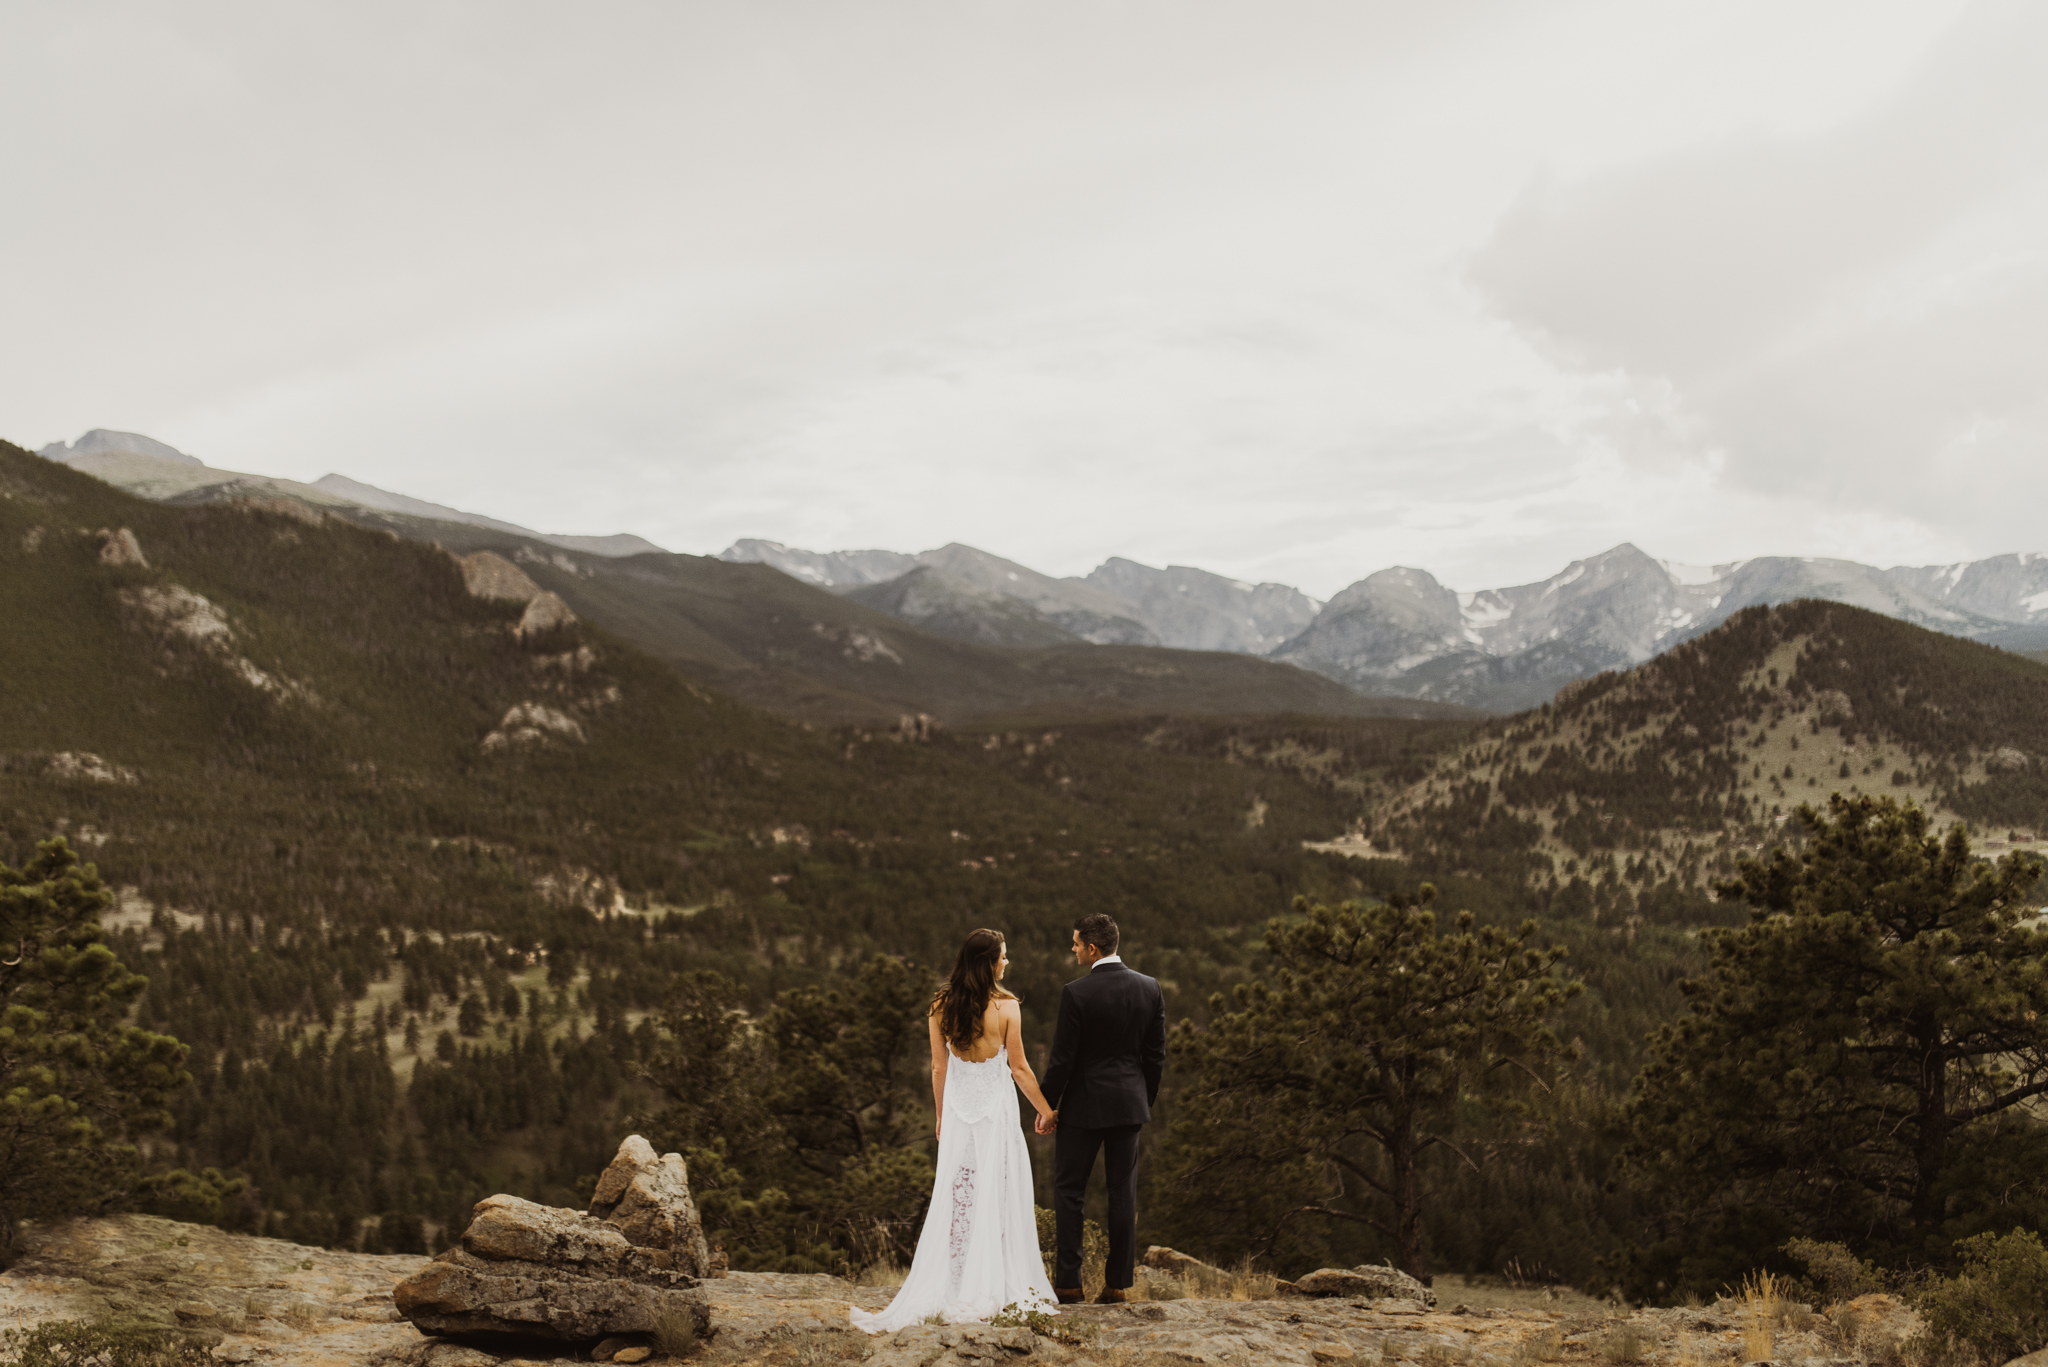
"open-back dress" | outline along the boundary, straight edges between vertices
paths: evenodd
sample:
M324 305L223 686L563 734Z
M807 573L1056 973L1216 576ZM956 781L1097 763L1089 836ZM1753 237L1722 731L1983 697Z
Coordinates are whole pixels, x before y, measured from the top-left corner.
M875 1334L894 1331L936 1315L948 1323L982 1322L1008 1306L1057 1314L1056 1301L1039 1253L1030 1160L1020 1125L1020 1112L1006 1044L991 1059L975 1062L952 1056L947 1066L934 1190L908 1276L887 1309L877 1313L852 1310L853 1326Z

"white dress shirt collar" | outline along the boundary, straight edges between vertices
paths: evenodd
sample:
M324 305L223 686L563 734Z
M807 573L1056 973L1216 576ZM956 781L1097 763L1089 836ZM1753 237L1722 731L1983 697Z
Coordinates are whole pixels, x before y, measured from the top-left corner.
M1095 964L1091 966L1090 971L1092 972L1094 968L1106 964L1123 964L1119 954L1112 953L1097 960Z

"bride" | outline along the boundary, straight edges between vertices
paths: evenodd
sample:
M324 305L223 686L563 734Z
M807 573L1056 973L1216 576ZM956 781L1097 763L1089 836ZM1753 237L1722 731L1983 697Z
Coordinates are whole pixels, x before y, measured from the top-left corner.
M938 1314L947 1324L986 1320L1009 1304L1056 1314L1055 1299L1039 1253L1030 1162L1020 1126L1016 1092L1020 1088L1049 1127L1054 1117L1021 1050L1021 1004L999 984L1009 965L1002 934L979 928L966 937L949 978L935 996L928 1017L938 1129L938 1166L931 1202L908 1275L889 1306L879 1314L852 1309L853 1326L875 1334L891 1332Z

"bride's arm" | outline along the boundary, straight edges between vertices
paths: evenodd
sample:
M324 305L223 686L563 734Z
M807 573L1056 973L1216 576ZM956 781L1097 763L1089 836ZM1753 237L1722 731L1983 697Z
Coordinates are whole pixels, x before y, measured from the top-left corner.
M1006 1044L1009 1050L1010 1068L1016 1083L1041 1119L1051 1118L1053 1112L1042 1093L1033 1071L1025 1057L1021 1033L1021 1005L1012 1001L1003 1003L1002 1011L1005 1022Z
M935 1140L942 1130L943 1122L943 1101L946 1072L950 1054L943 1037L938 1009L935 1005L928 1017L928 1028L932 1057L932 1082L935 1111Z

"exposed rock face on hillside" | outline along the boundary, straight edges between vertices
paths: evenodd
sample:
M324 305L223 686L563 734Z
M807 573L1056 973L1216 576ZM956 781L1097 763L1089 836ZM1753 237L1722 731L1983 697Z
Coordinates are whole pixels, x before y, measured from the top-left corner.
M123 527L116 531L102 528L97 532L99 562L104 565L115 566L124 565L146 567L147 563L137 539L131 529Z
M529 601L520 621L514 628L514 634L522 640L543 634L554 629L573 624L578 620L574 613L557 594L543 591Z
M496 727L483 738L480 748L483 753L491 753L509 748L542 744L552 741L583 743L587 738L581 723L558 709L532 700L513 705Z
M224 610L210 600L173 582L118 590L118 598L136 622L160 632L163 636L194 645L248 685L277 699L318 702L316 695L305 685L262 669L234 648L235 633ZM117 538L111 543L122 556L128 554Z
M467 591L474 597L529 603L543 591L524 571L510 561L492 551L478 551L458 559Z

